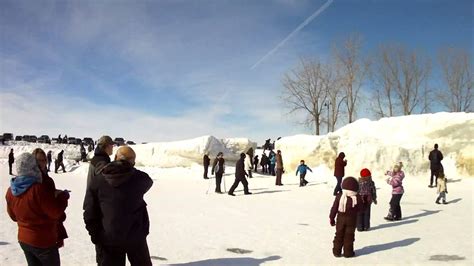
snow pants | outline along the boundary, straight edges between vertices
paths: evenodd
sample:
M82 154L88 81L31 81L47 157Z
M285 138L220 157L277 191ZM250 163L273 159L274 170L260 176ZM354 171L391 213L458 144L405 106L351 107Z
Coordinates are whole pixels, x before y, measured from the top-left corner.
M147 243L145 238L144 240L138 243L132 243L122 246L113 246L99 245L99 249L101 250L101 254L100 261L97 265L104 266L126 266L126 258L127 256L131 266L132 265L147 266L152 264Z
M221 184L223 173L217 173L215 174L216 176L216 185L215 192L221 193Z
M392 194L392 197L390 203L390 207L389 214L388 216L395 220L400 220L402 219L402 215L400 203L403 194Z
M344 250L344 257L350 257L354 256L354 251L353 244L355 240L355 233L357 218L355 214L351 215L347 215L343 213L338 213L337 217L336 226L336 231L335 236L333 242L333 252L334 256L340 256L343 248Z
M370 221L371 207L371 203L368 203L370 204L365 203L360 210L357 215L357 230L360 231L364 231L370 228Z

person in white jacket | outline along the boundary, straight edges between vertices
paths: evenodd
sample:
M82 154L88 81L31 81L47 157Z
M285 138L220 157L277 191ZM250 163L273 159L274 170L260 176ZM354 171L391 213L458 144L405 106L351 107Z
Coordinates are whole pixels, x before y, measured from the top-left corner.
M244 164L245 168L246 172L247 171L249 178L252 178L252 174L253 166L251 159L252 157L248 155L245 158Z

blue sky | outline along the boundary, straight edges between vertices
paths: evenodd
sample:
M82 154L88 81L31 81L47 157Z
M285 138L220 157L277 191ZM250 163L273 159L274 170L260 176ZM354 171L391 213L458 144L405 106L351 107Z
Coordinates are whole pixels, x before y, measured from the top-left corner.
M348 34L359 32L364 38L364 52L371 53L382 43L393 42L422 50L433 56L440 47L453 45L473 50L473 1L421 0L408 1L382 0L377 1L337 0L275 52L254 68L250 68L327 1L286 0L242 1L209 0L191 1L40 1L14 1L0 0L0 130L17 134L42 134L98 137L104 133L138 141L166 141L209 135L220 137L248 137L260 143L265 139L313 131L296 123L303 115L289 116L280 98L282 91L281 80L283 73L293 68L302 56L328 57L332 43L343 40ZM358 117L371 117L361 111Z

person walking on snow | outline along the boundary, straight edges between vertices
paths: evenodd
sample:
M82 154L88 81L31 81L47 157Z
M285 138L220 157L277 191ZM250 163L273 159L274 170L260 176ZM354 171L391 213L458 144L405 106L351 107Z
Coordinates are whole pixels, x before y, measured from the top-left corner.
M334 176L336 177L337 181L336 187L335 187L333 195L336 196L338 193L342 192L341 186L342 178L344 177L345 173L344 169L347 164L347 160L343 159L345 158L345 156L344 152L340 152L338 156L335 161L335 165Z
M308 183L308 181L304 179L306 178L305 177L308 169L311 173L313 171L306 165L304 160L301 160L296 172L296 177L300 172L300 187L306 186Z
M15 150L11 149L9 155L8 163L9 165L9 174L12 175L13 175L12 170L13 164L15 160L14 155L14 151Z
M429 154L430 165L431 175L430 180L430 184L428 187L432 188L437 186L437 181L438 173L444 170L443 169L441 162L443 159L443 154L438 149L438 144L434 144L434 150L432 150ZM435 183L434 187L433 185L433 180Z
M331 226L336 226L336 231L333 243L333 255L336 257L341 257L342 249L344 250L343 256L347 258L355 256L353 244L355 239L355 233L357 218L357 212L359 211L361 199L357 192L359 189L359 185L357 181L354 177L346 177L342 183L342 192L337 194L331 209L329 217ZM337 222L335 219L337 215Z
M209 179L208 174L208 170L210 163L210 159L208 155L208 153L205 153L203 157L203 163L204 171L203 178L205 179Z
M220 151L217 155L217 156L213 162L212 170L212 175L214 175L215 173L216 179L216 185L215 192L221 194L222 194L221 187L221 183L223 175L225 172L225 160L223 157L223 153L221 152Z
M375 183L372 180L371 173L369 169L365 168L360 171L359 186L359 194L361 198L361 207L359 212L357 216L357 231L368 231L370 228L370 221L371 205L372 203L377 204L377 199Z
M65 174L66 172L65 167L63 161L64 154L64 150L61 150L61 152L59 152L57 158L55 162L55 173L59 173L57 172L58 170L60 166Z
M447 179L444 173L445 172L439 172L437 180L437 191L439 194L439 195L436 201L436 204L440 204L440 201L441 199L443 204L447 204L446 199L446 194L448 193L447 188Z
M248 183L246 179L246 176L248 176L247 171L246 173L244 163L245 159L247 156L243 153L240 154L240 158L237 162L236 165L235 180L233 184L228 193L228 195L235 196L235 194L233 194L234 191L237 187L240 182L243 184L244 188L244 194L247 195L253 194L249 191L248 187Z
M392 187L392 197L390 201L390 207L388 215L384 219L391 221L397 221L402 219L402 213L400 203L402 197L404 192L404 189L402 184L405 176L404 172L401 170L403 165L401 161L400 163L395 164L392 171L387 171L386 174L390 177L386 180L389 185L393 186Z

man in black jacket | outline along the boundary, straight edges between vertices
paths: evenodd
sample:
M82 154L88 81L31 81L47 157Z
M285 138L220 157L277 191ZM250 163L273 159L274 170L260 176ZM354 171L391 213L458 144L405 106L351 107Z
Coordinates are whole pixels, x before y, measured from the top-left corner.
M223 153L221 152L219 152L213 163L212 170L212 174L213 176L215 172L216 180L216 185L215 192L219 194L221 194L222 193L221 188L221 183L223 175L225 172L225 160L223 157Z
M96 175L91 179L84 203L84 220L92 241L101 252L98 264L106 266L111 265L125 265L126 255L131 265L152 265L147 244L146 238L149 233L150 224L146 204L143 198L145 193L151 188L153 181L146 173L134 168L136 154L131 147L123 146L116 153L115 161L108 164Z
M246 179L246 176L248 176L247 172L245 170L244 162L246 155L243 153L240 154L240 159L236 164L235 180L233 184L228 193L229 195L234 196L236 195L232 193L234 192L234 191L237 187L240 181L242 183L244 187L244 194L246 195L253 194L249 191L248 187L248 183Z
M208 170L210 163L210 159L207 152L206 154L205 152L203 159L204 173L203 177L205 178L203 179L209 179L208 176Z
M87 184L85 197L83 205L84 211L86 207L86 201L87 197L94 194L90 190L90 183L94 178L107 164L111 162L110 155L112 155L113 151L114 142L110 136L104 135L98 141L97 147L94 152L94 156L91 160L89 167L87 179ZM96 261L98 264L101 260L101 248L96 244Z
M12 171L12 167L14 162L14 151L12 148L9 154L9 160L8 158L9 167L9 174L12 175L13 175Z
M437 187L437 178L440 171L443 171L443 167L441 163L443 159L443 155L442 154L438 149L438 144L434 144L434 150L431 151L429 155L430 165L431 174L429 187L431 188L433 187ZM434 178L435 186L433 186L433 185L433 180Z
M58 170L60 166L65 174L66 172L65 167L63 162L64 158L64 150L60 150L62 151L58 153L57 158L55 162L55 173L59 173L57 172Z

